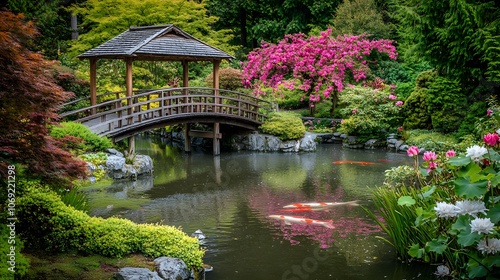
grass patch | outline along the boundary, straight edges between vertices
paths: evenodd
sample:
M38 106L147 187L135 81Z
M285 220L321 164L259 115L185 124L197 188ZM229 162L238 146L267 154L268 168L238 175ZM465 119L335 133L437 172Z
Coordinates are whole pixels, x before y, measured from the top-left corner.
M138 254L133 254L120 258L111 258L97 255L87 256L82 256L75 253L54 254L49 254L43 251L22 252L29 259L31 264L28 272L23 279L31 280L60 279L100 280L112 279L114 274L124 267L137 267L146 268L153 270L154 266L152 258L148 258Z

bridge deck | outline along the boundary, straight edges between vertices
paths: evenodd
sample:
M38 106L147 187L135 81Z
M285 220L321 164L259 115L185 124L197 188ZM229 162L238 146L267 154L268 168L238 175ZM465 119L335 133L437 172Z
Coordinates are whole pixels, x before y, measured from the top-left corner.
M131 97L121 97L125 94L115 93L101 96L101 103L61 114L61 116L81 123L90 128L94 133L111 137L117 141L149 129L164 126L169 124L194 122L227 123L252 129L256 129L264 120L267 113L274 109L272 104L252 96L237 92L219 89L201 88L170 88L148 91L142 91ZM77 102L73 101L68 106ZM86 100L78 100L83 103Z

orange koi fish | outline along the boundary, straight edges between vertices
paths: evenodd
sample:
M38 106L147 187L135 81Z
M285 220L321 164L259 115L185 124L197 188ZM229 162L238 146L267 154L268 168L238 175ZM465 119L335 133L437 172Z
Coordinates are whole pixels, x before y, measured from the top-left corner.
M378 163L373 162L357 161L346 160L342 160L340 161L334 161L333 164L350 164L363 165L374 165Z
M294 216L274 215L269 215L268 217L272 219L278 219L276 220L284 221L286 225L290 225L294 223L297 224L305 224L322 226L333 229L334 228L332 220L318 220L310 219L298 216Z
M322 209L345 205L350 206L359 206L358 201L359 200L354 200L356 201L340 202L317 202L301 203L297 203L284 206L283 208L294 209L311 209L312 212L316 209Z

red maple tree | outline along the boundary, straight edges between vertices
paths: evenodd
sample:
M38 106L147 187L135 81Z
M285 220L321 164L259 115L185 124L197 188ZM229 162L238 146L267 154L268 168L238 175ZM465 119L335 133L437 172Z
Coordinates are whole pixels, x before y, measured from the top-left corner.
M55 83L53 75L53 62L44 59L42 55L32 52L28 48L38 34L32 22L26 22L23 15L17 15L4 10L0 10L0 150L0 174L5 178L8 165L16 163L26 166L26 173L51 182L78 178L85 175L85 163L61 148L63 144L49 136L49 126L55 124L58 117L56 112L59 106L70 97L71 93L65 91Z

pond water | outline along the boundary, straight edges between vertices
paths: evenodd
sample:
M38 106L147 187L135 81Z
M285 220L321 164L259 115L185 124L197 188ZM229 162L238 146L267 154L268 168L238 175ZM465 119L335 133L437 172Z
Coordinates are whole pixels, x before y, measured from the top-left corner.
M199 229L207 236L203 245L207 249L204 262L213 266L214 270L206 274L208 280L240 280L365 279L433 279L434 268L414 263L410 265L397 260L393 248L378 237L387 237L359 206L337 206L321 211L293 212L283 206L299 202L339 202L356 200L368 209L373 209L370 190L383 182L383 171L390 167L410 162L406 155L379 150L359 150L343 149L339 144L321 144L315 153L298 153L224 152L218 157L196 150L188 155L158 138L148 137L136 137L136 152L151 156L155 165L154 177L142 178L135 182L116 182L103 188L90 189L89 194L93 215L125 217L139 223L159 223L181 227L188 235ZM316 224L285 223L281 220L271 219L269 215L294 216L323 221L331 220L334 228ZM345 161L356 161L352 165Z

